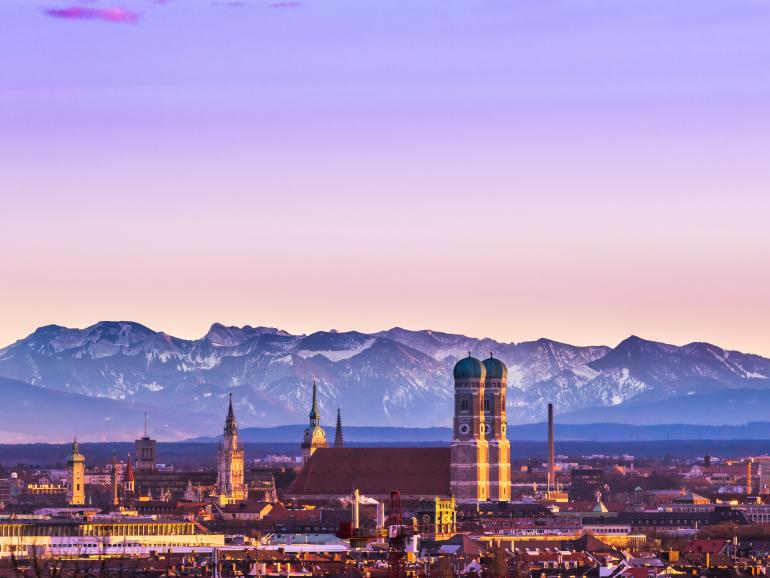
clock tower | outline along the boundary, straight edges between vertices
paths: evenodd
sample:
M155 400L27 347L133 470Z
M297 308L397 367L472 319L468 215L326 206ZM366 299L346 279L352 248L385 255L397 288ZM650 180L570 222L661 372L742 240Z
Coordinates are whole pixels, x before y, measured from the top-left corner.
M315 378L313 378L312 405L309 415L309 427L304 430L304 435L302 445L303 462L306 463L318 448L324 448L328 447L325 431L320 425L320 414L317 403L317 386Z
M228 412L225 423L223 440L218 453L217 488L218 501L221 506L229 505L244 501L248 498L248 487L245 481L244 456L244 450L238 439L238 429L232 405L232 396L230 393Z
M487 415L485 408L485 386L486 370L485 365L469 354L467 358L460 359L454 367L455 395L455 407L451 453L450 476L450 489L456 501L460 503L469 503L490 500L489 465L489 451Z

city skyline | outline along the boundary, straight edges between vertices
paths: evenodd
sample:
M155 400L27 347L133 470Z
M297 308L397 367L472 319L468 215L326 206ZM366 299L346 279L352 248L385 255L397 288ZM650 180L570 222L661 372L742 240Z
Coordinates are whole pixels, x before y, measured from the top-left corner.
M28 0L0 0L0 330L0 577L385 578L756 578L770 570L770 266L770 73L770 0Z
M769 318L770 201L766 191L770 79L756 68L770 58L767 2L642 2L533 5L339 2L229 3L127 0L120 2L11 2L0 5L0 20L14 23L0 35L0 190L10 215L0 234L4 250L0 341L4 346L47 324L83 327L104 319L131 319L182 337L200 338L211 323L269 325L297 333L325 329L375 331L398 325L520 342L545 337L569 343L613 345L631 334L675 344L703 341L770 356L766 330ZM478 314L454 317L459 306Z

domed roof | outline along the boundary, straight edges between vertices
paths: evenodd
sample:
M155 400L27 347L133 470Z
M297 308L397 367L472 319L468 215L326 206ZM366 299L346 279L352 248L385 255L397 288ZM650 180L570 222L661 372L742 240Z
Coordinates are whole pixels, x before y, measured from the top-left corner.
M67 456L68 463L83 462L85 461L85 457L79 453L79 445L76 437L72 445L72 453Z
M507 379L507 366L500 360L491 356L483 361L486 372L486 378L491 379Z
M454 365L454 376L455 380L460 379L482 379L485 375L485 369L483 364L477 359L472 357L469 352L469 356L461 359Z

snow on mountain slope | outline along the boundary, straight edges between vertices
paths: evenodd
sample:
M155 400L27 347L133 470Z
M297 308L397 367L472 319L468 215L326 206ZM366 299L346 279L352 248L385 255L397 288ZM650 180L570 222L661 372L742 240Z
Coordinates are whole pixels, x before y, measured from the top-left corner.
M398 328L374 333L323 331L307 335L292 335L277 328L212 326L205 336L196 340L183 340L129 321L101 322L81 330L49 325L0 350L0 375L54 390L153 406L198 415L218 415L228 392L234 393L243 424L262 426L305 422L310 400L311 376L318 376L321 409L325 423L330 424L337 407L342 407L345 423L412 426L449 425L452 414L453 388L451 370L455 361L469 351L481 359L492 353L509 365L509 422L542 421L545 404L552 400L560 413L575 412L600 419L604 408L644 405L662 399L739 388L770 389L770 360L697 342L680 347L648 341L632 336L613 348L602 346L580 347L545 339L514 344L426 330L414 331Z

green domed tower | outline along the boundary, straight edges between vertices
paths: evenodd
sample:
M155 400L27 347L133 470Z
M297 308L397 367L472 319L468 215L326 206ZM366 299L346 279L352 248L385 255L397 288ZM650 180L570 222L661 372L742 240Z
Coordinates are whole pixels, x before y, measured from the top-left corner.
M488 500L490 496L489 475L489 446L486 436L485 412L483 403L485 387L486 367L469 353L468 356L459 360L454 366L455 396L455 408L450 470L450 489L457 502L468 503Z
M507 366L500 360L495 358L490 354L489 358L485 359L483 363L486 371L484 397L485 423L486 436L489 446L490 499L496 501L508 501L510 497L510 482L511 478L510 461L510 444L507 437L506 395L507 387Z

